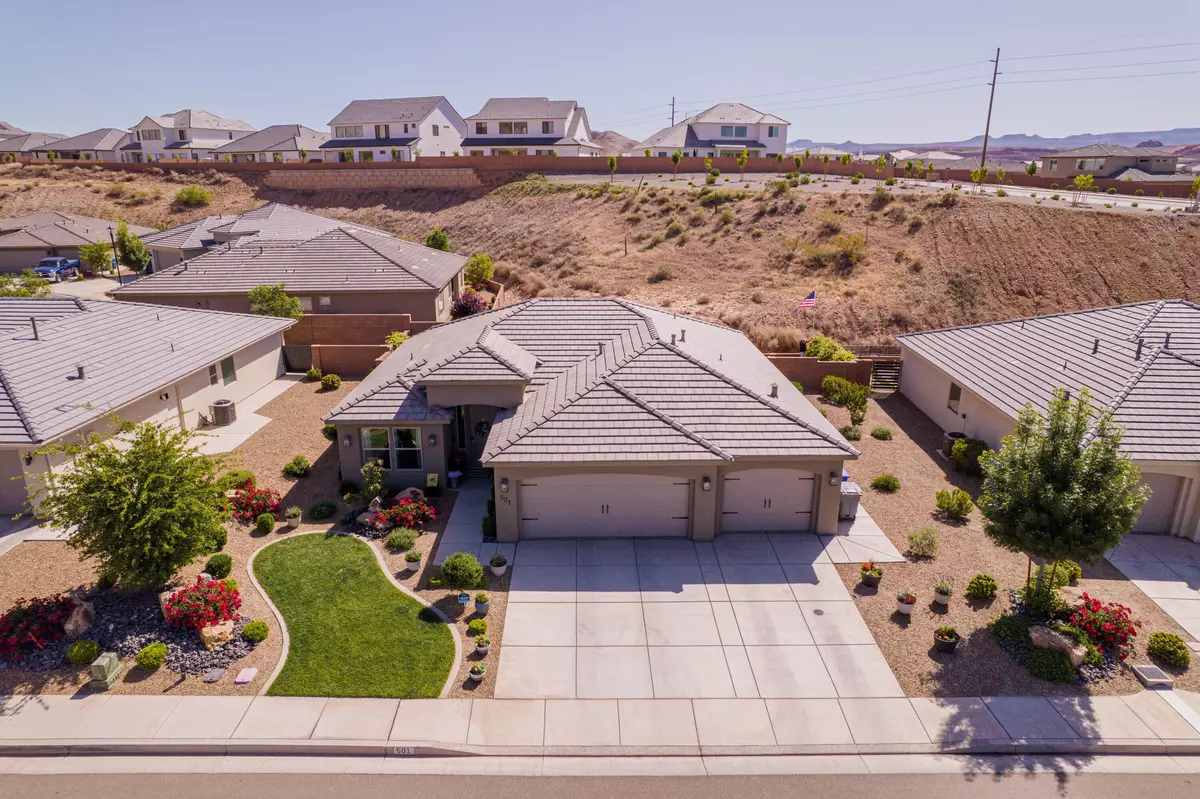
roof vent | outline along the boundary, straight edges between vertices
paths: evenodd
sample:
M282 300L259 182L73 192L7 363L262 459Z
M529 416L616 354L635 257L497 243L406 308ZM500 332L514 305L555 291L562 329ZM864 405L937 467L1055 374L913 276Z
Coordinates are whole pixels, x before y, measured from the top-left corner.
M1168 330L1165 335L1165 337L1163 345L1163 349L1169 349L1170 343L1171 334Z
M1144 339L1138 339L1136 352L1135 355L1135 360L1140 360L1144 344Z
M770 398L778 398L778 383L770 383Z
M77 379L85 379L85 365L77 365Z
M598 343L598 354L604 354L605 349L605 345L603 341L599 342Z
M680 342L682 343L686 342L686 331L685 329L681 329L680 336Z
M37 325L37 321L35 317L30 317L30 323L32 328L34 340L40 340L40 337Z
M1100 342L1100 338L1095 338L1093 345L1092 354L1097 354L1099 349Z
M672 333L671 336L671 344L674 345L676 344L676 334Z

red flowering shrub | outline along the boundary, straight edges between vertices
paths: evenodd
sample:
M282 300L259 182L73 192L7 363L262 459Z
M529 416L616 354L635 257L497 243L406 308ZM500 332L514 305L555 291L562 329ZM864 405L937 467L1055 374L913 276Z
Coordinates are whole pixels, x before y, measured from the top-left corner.
M1090 640L1098 647L1111 647L1119 656L1122 661L1127 658L1132 645L1131 639L1137 636L1136 629L1142 626L1140 621L1136 621L1131 618L1131 609L1116 602L1103 603L1083 592L1084 605L1071 616L1070 624L1086 632Z
M266 513L277 515L281 502L280 493L271 489L262 489L256 488L252 481L246 481L236 492L232 500L233 515L235 519L248 523L254 522L261 514Z
M425 522L435 520L437 516L436 510L428 501L405 498L380 510L376 515L374 522L376 527L381 527L389 525L417 529L421 528Z
M195 629L216 625L239 617L238 611L241 605L240 592L225 581L199 581L194 584L177 592L168 599L165 614L168 622L179 627Z
M65 634L63 626L76 606L75 602L67 595L60 594L31 600L18 599L13 608L0 617L0 657L12 661L20 660L24 653L34 649L43 649L45 644L59 641Z
M479 313L487 310L487 304L483 298L474 291L468 289L457 295L452 299L450 315L455 320Z

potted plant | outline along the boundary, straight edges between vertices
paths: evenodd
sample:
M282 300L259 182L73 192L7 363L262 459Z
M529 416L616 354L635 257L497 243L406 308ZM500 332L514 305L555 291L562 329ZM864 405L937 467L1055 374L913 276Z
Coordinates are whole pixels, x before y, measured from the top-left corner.
M302 518L302 511L300 507L296 506L289 506L285 512L285 518L289 527L294 528L298 527L300 525Z
M483 661L474 663L470 668L469 674L471 681L480 682L484 679L486 672L486 665Z
M911 591L906 589L899 592L896 597L897 605L897 611L904 615L910 615L917 601L917 596Z
M947 578L942 578L937 581L934 586L935 592L934 598L935 602L941 605L948 605L953 592L953 581Z
M490 640L484 635L480 635L474 638L476 649L476 653L482 655L487 655L490 647Z
M422 553L416 550L409 550L404 557L407 570L413 572L419 570L421 561Z
M870 587L877 587L883 575L883 569L872 562L865 562L860 565L860 577L863 584Z
M478 592L474 595L475 611L480 616L486 616L490 605L490 598L486 592Z
M449 489L454 490L459 489L461 479L463 475L462 471L456 469L452 469L447 472L448 484Z
M493 575L497 576L501 576L505 573L507 566L507 560L506 556L500 553L495 553L490 560L490 565Z
M942 625L937 628L934 633L934 643L936 651L946 653L954 653L960 637L954 628L949 625Z

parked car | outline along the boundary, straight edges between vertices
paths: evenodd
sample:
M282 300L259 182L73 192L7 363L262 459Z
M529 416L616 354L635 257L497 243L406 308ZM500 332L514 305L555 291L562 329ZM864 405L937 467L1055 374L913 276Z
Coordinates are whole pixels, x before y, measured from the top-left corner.
M41 278L56 282L75 277L79 274L81 264L79 260L71 260L63 257L42 258L34 268L34 272Z

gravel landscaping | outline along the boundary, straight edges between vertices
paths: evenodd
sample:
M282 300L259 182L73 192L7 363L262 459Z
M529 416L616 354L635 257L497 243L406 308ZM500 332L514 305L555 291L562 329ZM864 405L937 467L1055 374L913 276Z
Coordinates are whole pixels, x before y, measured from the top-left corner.
M934 517L934 492L958 486L977 496L981 480L956 473L936 452L941 443L941 430L902 395L896 394L879 401L872 399L863 431L883 425L892 429L892 440L877 440L865 434L856 444L863 455L846 465L852 480L865 487L862 503L901 552L907 551L909 533L926 526L934 528L941 544L937 557L884 565L885 573L878 590L859 585L859 568L852 564L836 567L907 696L926 696L1130 694L1142 689L1131 670L1122 665L1112 679L1065 685L1038 680L1006 653L985 626L1010 607L1009 592L1025 584L1027 557L997 548L984 533L978 510L961 526ZM1091 596L1128 605L1142 625L1129 664L1147 662L1142 644L1155 630L1187 635L1148 597L1105 560L1093 565L1084 564L1079 586ZM1000 585L997 598L989 602L969 601L962 596L971 577L980 572L992 575ZM953 625L962 637L955 655L934 652L933 630L944 624ZM933 603L933 584L941 578L953 579L955 594L947 608ZM915 592L919 600L910 618L896 614L895 594L904 588ZM900 480L901 489L891 493L870 489L871 480L887 471ZM1177 676L1177 688L1200 690L1200 669L1195 667ZM839 428L850 420L844 409L826 405L814 394L811 401L826 409L830 420Z

